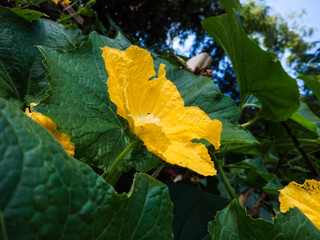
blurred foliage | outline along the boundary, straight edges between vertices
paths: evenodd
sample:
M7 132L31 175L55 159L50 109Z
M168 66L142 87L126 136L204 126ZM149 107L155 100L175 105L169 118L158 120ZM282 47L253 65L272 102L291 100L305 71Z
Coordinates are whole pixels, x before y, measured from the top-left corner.
M243 12L244 19L243 20L243 26L249 36L261 46L274 53L281 55L285 54L285 50L289 50L290 54L287 61L291 64L299 62L304 55L314 44L305 43L304 37L312 35L314 28L308 28L304 26L296 24L290 24L280 15L270 15L270 8L262 1L251 1L243 7L244 11ZM299 15L293 12L291 18L299 19L303 16L304 12Z

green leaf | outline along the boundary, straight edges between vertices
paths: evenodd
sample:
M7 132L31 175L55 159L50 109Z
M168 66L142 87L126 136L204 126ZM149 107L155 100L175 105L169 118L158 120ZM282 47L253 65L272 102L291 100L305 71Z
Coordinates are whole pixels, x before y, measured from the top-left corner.
M108 170L117 156L121 153L128 144L125 135L125 129L124 120L115 113L116 108L109 98L106 81L108 77L102 57L102 52L100 48L106 45L110 47L116 46L119 47L118 41L105 38L101 38L98 34L94 33L90 35L90 41L77 48L70 51L63 51L41 46L39 48L45 58L45 64L51 74L48 77L51 89L48 96L36 109L50 118L58 124L58 129L67 134L76 145L76 153L75 157L93 166Z
M283 187L276 178L277 177L273 174L269 173L267 169L266 169L261 161L262 160L251 159L247 159L238 163L241 165L243 165L251 169L247 175L247 178L243 181L242 185L243 185L266 191L266 192L274 194L278 194L278 190L282 189Z
M210 239L208 235L207 226L208 222L213 219L217 211L222 209L228 205L229 200L206 192L200 189L186 184L180 183L170 183L168 185L170 194L170 198L173 203L174 208L173 211L174 214L173 225L174 236L176 240L181 240Z
M271 240L301 240L299 239L309 240L320 239L320 231L311 222L307 217L296 208L292 209L285 213L277 213L277 217L274 219L274 223L268 222L262 219L253 219L247 215L246 210L235 200L233 200L228 207L217 213L215 220L209 223L208 228L212 239L244 240L248 239Z
M38 102L45 97L48 89L48 84L46 80L47 72L42 63L43 57L34 45L42 45L55 48L67 49L74 48L83 38L80 30L68 29L57 23L46 19L41 19L31 23L20 17L7 8L0 7L0 20L1 24L0 39L0 60L5 70L14 83L16 89L20 95L15 97L24 104L25 100L28 106L32 102ZM2 98L8 95L1 92Z
M306 103L302 102L301 101L298 111L291 116L290 118L298 123L302 126L311 131L319 135L320 137L320 118L315 115L310 109Z
M317 97L319 100L320 102L320 76L314 75L299 75L298 78L303 80L306 84L313 92Z
M14 83L4 67L1 61L0 62L0 97L5 98L9 100L12 99L20 99L19 94L14 84Z
M298 87L296 81L289 76L283 69L280 63L273 54L264 51L246 35L238 21L238 16L234 9L239 10L239 0L224 0L223 3L228 13L215 17L208 18L202 21L202 25L204 28L225 51L228 55L233 65L234 70L238 80L240 95L240 105L241 107L246 97L251 94L258 98L262 106L261 117L274 121L281 121L285 120L293 114L299 106L299 96Z
M136 174L132 188L128 194L117 194L111 185L107 184L104 180L85 164L67 155L61 145L43 128L29 118L21 111L5 100L0 97L0 149L1 153L0 160L0 239L61 239L70 240L75 239L79 240L110 239L158 239L165 240L173 238L171 223L172 223L172 204L169 197L168 188L157 180L145 174Z
M10 10L19 16L23 18L29 22L31 22L39 19L43 16L47 16L47 15L41 12L34 10L27 9L15 8L10 8Z
M148 151L146 147L144 146L142 142L139 145L133 149L130 160L129 160L136 170L140 172L147 172L153 169L156 169L161 163L165 162L160 158L154 154Z

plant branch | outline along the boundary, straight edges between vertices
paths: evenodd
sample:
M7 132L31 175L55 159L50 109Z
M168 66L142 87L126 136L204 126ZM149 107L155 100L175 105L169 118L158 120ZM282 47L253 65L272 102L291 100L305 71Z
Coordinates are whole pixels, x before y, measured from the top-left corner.
M264 200L267 195L267 193L263 192L262 191L259 197L259 198L255 204L252 208L248 210L249 215L253 218L258 218L260 214L260 209L262 204Z
M165 165L165 163L162 163L152 174L151 176L155 178L157 177L160 172L161 172Z
M169 55L171 57L181 66L182 66L182 68L192 73L194 72L188 67L186 63L183 59L176 55L172 52L170 52Z
M264 200L268 193L262 192L261 193L258 200L257 201L254 205L248 212L252 218L258 218L260 214L260 209L262 204ZM271 172L273 174L275 174L278 170L283 161L287 155L290 149L290 147L287 147L281 155L276 165Z
M300 153L302 157L308 166L315 178L319 179L319 175L316 169L313 164L310 160L308 156L302 147L299 141L296 137L292 132L290 128L289 127L286 122L281 122L282 126L284 127L288 134L291 138L295 145L295 146Z

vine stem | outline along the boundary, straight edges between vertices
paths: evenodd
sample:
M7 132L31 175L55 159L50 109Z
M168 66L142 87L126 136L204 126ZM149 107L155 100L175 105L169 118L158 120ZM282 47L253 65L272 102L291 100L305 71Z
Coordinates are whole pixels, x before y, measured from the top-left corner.
M122 160L139 141L139 138L135 138L118 156L111 167L109 171L110 172L106 172L101 175L104 179L106 182L110 183L111 179L113 178L117 171L117 168L120 163Z
M317 180L320 178L320 177L317 170L313 164L310 160L308 156L301 145L300 141L298 139L292 132L290 128L285 121L281 122L282 126L284 127L287 132L287 133L291 138L293 142L294 143L296 148L300 153L302 157L305 161L311 171L311 172Z
M216 158L215 154L212 154L212 155L214 159L215 165L226 188L228 192L230 197L233 199L238 199L235 193L226 176L222 166L221 163L221 161Z
M254 123L255 122L259 119L259 115L257 115L257 116L253 118L253 119L248 122L241 125L243 127L247 127Z

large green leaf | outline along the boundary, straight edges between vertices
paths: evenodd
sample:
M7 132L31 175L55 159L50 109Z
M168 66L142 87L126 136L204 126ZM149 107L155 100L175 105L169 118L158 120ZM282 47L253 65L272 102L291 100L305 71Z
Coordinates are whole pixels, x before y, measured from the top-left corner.
M0 60L9 77L11 78L10 82L14 92L19 92L19 96L14 96L23 103L25 100L28 105L32 102L38 102L45 97L48 89L46 78L47 72L42 63L43 57L34 45L42 45L54 48L60 48L67 49L74 48L83 38L80 30L68 29L57 23L46 19L41 19L31 23L20 17L8 9L0 6ZM0 97L6 98L8 94L1 92ZM0 85L2 81L0 78Z
M168 183L171 201L173 202L174 207L173 211L174 215L173 224L174 238L177 240L191 240L210 239L207 229L207 225L209 221L213 219L217 211L222 209L228 205L229 200L206 192L200 189L186 184L180 183Z
M131 191L127 194L117 194L112 186L108 184L90 168L85 164L68 156L60 144L43 128L29 118L21 111L4 99L0 98L0 197L0 239L64 239L69 240L74 239L78 240L109 239L160 239L165 240L173 238L171 223L172 223L172 206L167 187L155 179L145 174L136 174Z
M302 79L306 84L313 92L317 97L319 100L320 102L320 76L314 75L299 75L298 78Z
M258 45L248 38L238 21L238 17L236 11L241 11L239 1L237 0L221 0L226 9L227 13L216 17L207 18L201 22L204 28L225 51L228 55L233 65L234 70L238 80L240 95L240 106L242 105L246 97L251 94L258 98L262 106L261 116L268 120L277 121L281 121L285 120L293 114L297 109L299 105L299 96L298 87L296 81L289 76L283 69L280 63L273 54L262 50Z
M215 220L209 223L208 228L212 239L243 240L251 239L268 240L298 240L302 239L307 240L311 240L320 239L320 230L315 227L307 217L296 208L292 209L285 213L278 213L276 218L274 219L274 223L268 222L262 219L253 219L247 215L246 210L235 200L233 200L228 207L217 213Z
M108 94L106 81L108 77L101 54L100 47L107 45L111 47L118 46L117 40L105 38L106 42L102 42L102 38L95 33L90 36L91 41L82 45L81 47L70 51L63 51L41 46L39 48L45 58L45 63L50 73L48 77L50 84L51 90L48 97L36 109L48 116L57 123L60 130L71 137L71 141L76 144L76 157L94 166L105 169L109 169L114 160L128 144L125 135L125 121L115 113L115 107L111 102Z

